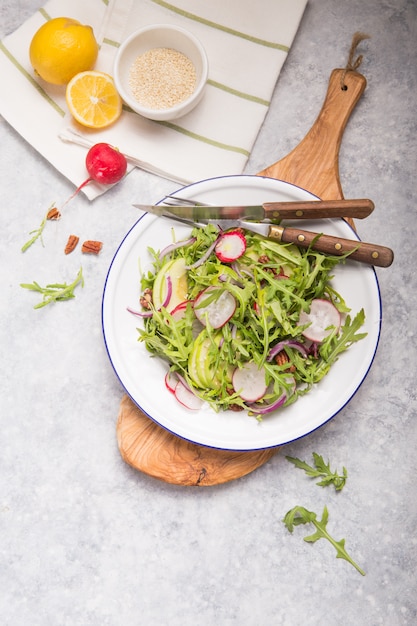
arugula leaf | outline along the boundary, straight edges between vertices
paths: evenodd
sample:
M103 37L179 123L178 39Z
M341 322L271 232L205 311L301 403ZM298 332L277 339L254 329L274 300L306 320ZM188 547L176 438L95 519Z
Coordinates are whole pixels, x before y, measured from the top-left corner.
M333 483L336 491L341 491L345 485L348 474L346 468L343 466L343 474L341 477L337 472L337 470L333 472L330 468L330 461L326 464L322 456L313 452L314 467L311 466L297 458L286 456L287 460L292 463L298 468L304 470L307 475L315 478L320 477L323 479L315 484L324 487Z
M21 252L25 252L32 244L34 244L39 237L43 246L42 234L44 229L47 222L47 216L50 210L54 205L54 203L52 203L41 222L38 228L29 232L30 235L34 235L21 247Z
M79 284L84 287L84 279L82 273L82 268L80 268L76 278L71 284L67 285L67 283L59 283L49 284L42 288L36 281L30 284L22 283L19 285L23 288L40 293L43 297L42 301L35 305L34 308L37 309L45 306L53 302L68 300L75 297L74 292L75 287Z
M347 561L356 568L361 575L365 576L365 572L361 569L349 555L345 548L345 538L337 541L329 534L326 528L329 516L327 506L324 507L321 521L317 520L317 515L301 506L296 506L288 512L282 520L291 534L296 526L303 524L312 523L317 530L311 535L304 537L305 542L313 543L322 538L327 539L334 547L337 553L335 558L341 558Z
M336 361L341 353L348 349L351 345L367 336L367 333L359 333L357 332L365 322L365 312L362 308L352 320L350 315L347 315L345 322L342 327L339 335L329 335L328 340L324 340L320 347L320 356L324 359L321 365L316 369L316 375L321 369L327 371L332 364Z

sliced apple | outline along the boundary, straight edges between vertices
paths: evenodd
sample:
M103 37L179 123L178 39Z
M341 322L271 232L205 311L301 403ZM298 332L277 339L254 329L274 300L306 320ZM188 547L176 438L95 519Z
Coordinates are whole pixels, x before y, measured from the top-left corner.
M162 267L156 276L153 287L153 302L156 309L160 309L167 299L168 291L168 278L171 282L172 293L168 303L166 303L166 307L169 312L173 311L178 305L186 300L188 286L186 264L185 259L181 257L170 261Z
M190 376L196 385L202 388L215 389L220 388L221 382L217 375L217 355L212 356L213 354L213 339L209 338L203 330L195 340L188 361L188 371ZM221 335L217 335L214 339L214 342L219 346L221 339Z

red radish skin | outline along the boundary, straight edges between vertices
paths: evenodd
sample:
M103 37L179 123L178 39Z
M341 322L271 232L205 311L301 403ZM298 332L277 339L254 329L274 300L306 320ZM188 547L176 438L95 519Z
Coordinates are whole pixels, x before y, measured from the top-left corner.
M120 181L126 173L127 169L127 161L124 155L117 149L106 143L99 143L92 146L87 153L85 163L89 176L62 205L61 209L65 206L88 184L93 181L106 185L111 185Z
M178 383L178 379L176 375L171 373L172 372L168 372L165 376L165 385L166 387L171 393L175 394L175 389Z
M119 182L125 174L127 169L127 162L125 156L117 149L106 143L98 143L91 147L88 152L86 158L86 167L91 179L102 184L109 185Z
M233 295L226 290L213 286L206 289L198 295L194 302L194 312L198 320L205 326L208 324L216 329L225 325L233 315L236 309L236 301ZM205 305L205 300L210 300L212 292L219 291L220 296Z
M243 255L246 249L246 239L243 233L239 230L235 230L231 231L227 231L220 236L215 247L215 254L220 261L224 263L231 263L235 261Z
M187 306L190 301L184 301L180 303L171 311L171 316L175 321L182 319L185 315L186 310Z
M261 399L265 395L267 388L265 380L265 372L264 368L260 368L252 361L247 363L241 368L236 368L233 374L232 379L233 388L245 402L255 402Z
M314 299L311 303L309 313L302 311L299 318L299 324L303 326L308 323L310 325L301 333L308 339L316 343L322 342L335 328L338 333L341 322L341 317L339 312L335 306L328 300L324 299Z
M198 410L203 406L203 401L190 390L178 377L175 373L167 372L165 376L165 385L169 392L173 394L178 402L187 409L192 410Z
M168 371L165 376L165 385L169 392L173 394L178 402L187 409L192 410L199 410L203 405L203 400L197 396L175 372Z
M179 403L190 410L199 410L203 405L203 401L191 391L179 380L176 386L174 394Z

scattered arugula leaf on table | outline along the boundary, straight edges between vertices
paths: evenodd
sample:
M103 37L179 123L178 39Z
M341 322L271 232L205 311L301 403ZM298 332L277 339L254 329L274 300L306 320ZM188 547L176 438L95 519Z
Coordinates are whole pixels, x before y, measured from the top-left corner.
M54 203L52 203L41 222L38 228L29 232L30 235L34 235L22 246L21 251L24 252L32 245L33 245L39 237L43 246L42 234L44 230L48 218L47 217L50 210L54 205Z
M70 284L64 283L57 283L49 284L42 288L36 281L30 284L22 283L19 285L23 288L40 293L43 297L42 301L35 305L34 308L37 309L45 306L53 302L69 300L75 297L74 290L78 284L84 285L84 280L82 272L82 268L81 267L74 281Z
M343 466L343 475L338 474L337 470L333 472L330 468L330 461L326 464L322 456L314 452L313 453L314 467L297 458L286 456L286 459L300 469L303 469L307 475L316 478L321 478L321 481L317 482L316 485L324 487L333 484L336 491L342 490L346 483L347 477L348 476L346 468Z
M337 541L329 534L326 527L329 515L326 505L323 510L322 519L318 521L316 513L312 512L301 506L296 506L288 512L282 520L291 534L296 526L303 524L312 523L317 530L311 535L304 537L304 541L313 543L322 538L327 539L334 547L337 553L335 558L341 558L347 561L356 568L361 575L365 576L365 573L349 555L345 548L345 539Z

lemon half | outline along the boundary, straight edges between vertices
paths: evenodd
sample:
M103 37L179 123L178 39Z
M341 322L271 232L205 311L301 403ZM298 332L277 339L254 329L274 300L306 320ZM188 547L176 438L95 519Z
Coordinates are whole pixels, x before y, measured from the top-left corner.
M105 73L92 70L90 71L82 72L73 77L66 87L66 100L70 113L74 116L75 120L84 126L97 129L106 127L112 124L120 117L122 110L122 101L117 91L111 76Z

